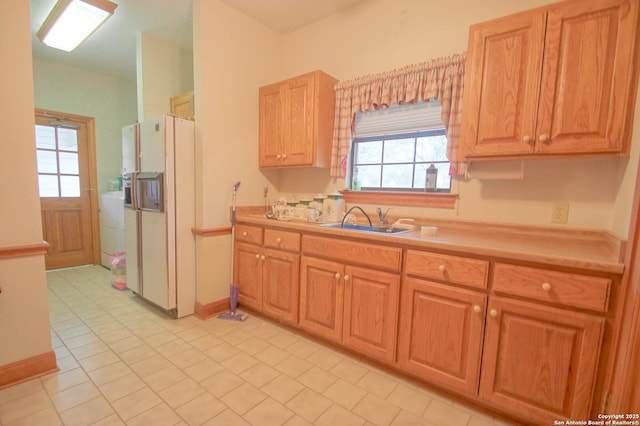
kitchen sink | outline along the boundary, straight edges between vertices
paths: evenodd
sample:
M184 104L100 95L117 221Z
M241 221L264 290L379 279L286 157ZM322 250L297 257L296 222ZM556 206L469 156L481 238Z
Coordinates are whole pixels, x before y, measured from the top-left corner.
M334 228L340 229L357 231L364 232L369 232L389 234L398 234L412 231L410 229L400 228L395 228L391 226L373 226L358 224L348 224L346 223L341 225L340 223L326 223L320 225L321 227Z

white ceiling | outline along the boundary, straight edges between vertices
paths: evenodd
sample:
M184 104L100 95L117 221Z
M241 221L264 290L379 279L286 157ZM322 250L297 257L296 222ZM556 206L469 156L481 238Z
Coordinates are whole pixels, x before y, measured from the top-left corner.
M113 16L82 45L72 52L68 53L48 47L39 41L36 34L57 0L30 0L31 10L31 26L33 57L66 63L135 80L136 33L144 32L168 41L188 50L192 50L192 0L111 0L119 4ZM221 0L225 3L280 33L287 33L366 0Z

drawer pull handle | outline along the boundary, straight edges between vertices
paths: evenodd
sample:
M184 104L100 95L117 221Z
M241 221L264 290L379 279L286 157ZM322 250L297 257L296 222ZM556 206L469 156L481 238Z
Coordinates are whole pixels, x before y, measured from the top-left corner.
M494 318L497 318L498 315L498 311L495 309L491 309L490 312L490 316Z
M524 135L523 138L523 142L527 143L531 143L532 141L532 137L529 135Z
M442 265L439 265L438 270L443 273L446 271L446 266L444 264L440 264Z
M547 282L544 282L542 285L542 289L546 292L552 291L551 290L551 284Z
M481 308L479 305L474 305L473 308L473 312L476 313L480 313L482 309Z
M337 274L336 272L335 277L338 281L339 280L341 276L338 272Z
M344 280L345 282L349 281L350 277L347 275L344 276Z

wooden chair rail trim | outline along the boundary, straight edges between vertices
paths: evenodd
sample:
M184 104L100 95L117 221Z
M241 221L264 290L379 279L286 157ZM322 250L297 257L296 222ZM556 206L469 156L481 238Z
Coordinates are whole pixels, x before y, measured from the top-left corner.
M0 247L0 259L7 259L12 258L34 256L39 255L43 255L47 253L50 244L43 240L41 243L23 245L19 246Z
M209 229L197 228L192 228L191 231L194 236L207 237L218 236L222 235L231 234L231 227L227 228L213 228Z

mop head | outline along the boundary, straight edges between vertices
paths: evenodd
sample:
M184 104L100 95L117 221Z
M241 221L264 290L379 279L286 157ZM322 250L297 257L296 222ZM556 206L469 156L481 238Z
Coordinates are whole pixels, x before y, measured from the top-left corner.
M217 318L226 320L243 321L247 319L249 315L242 313L236 313L232 312L228 311L230 312L224 312L218 315Z

